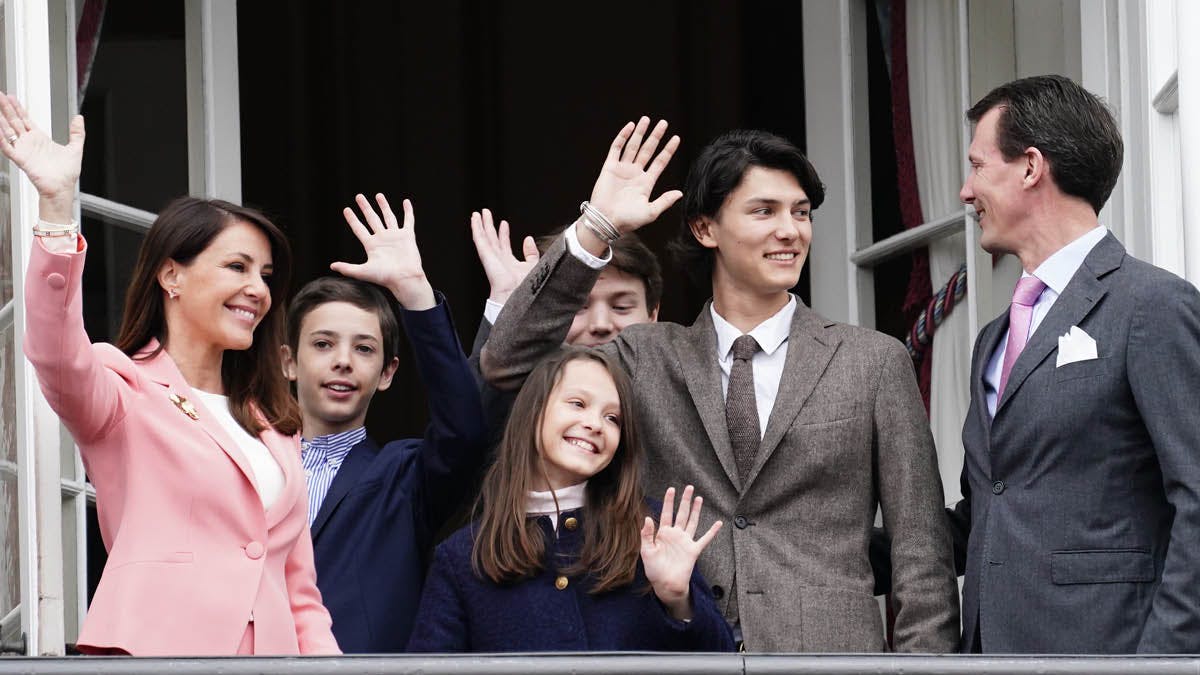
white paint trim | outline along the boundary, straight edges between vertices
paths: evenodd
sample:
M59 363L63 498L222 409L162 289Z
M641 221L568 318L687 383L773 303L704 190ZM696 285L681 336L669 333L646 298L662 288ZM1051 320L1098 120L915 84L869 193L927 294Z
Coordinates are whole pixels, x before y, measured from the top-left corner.
M16 425L19 470L18 493L23 514L34 514L34 527L29 527L30 519L22 516L20 564L22 571L22 604L29 607L22 620L30 655L62 655L64 650L61 498L57 484L60 474L59 443L59 422L43 398L31 365L19 356L15 359L17 416ZM45 129L52 129L49 25L46 2L37 0L7 0L4 4L8 91L23 101L34 123ZM29 225L36 220L38 197L31 183L9 164L14 297L24 297L24 277L33 236ZM19 301L16 306L14 339L16 354L23 354L25 310Z
M974 337L978 334L985 322L990 320L992 287L992 258L979 245L979 230L973 217L973 209L964 205L964 251L968 274L967 293L968 335L972 337L961 346L966 351L966 364L971 362ZM962 148L969 149L973 134L972 125L966 120L965 112L972 104L969 16L968 0L959 0L959 49L961 108L964 112L963 122L960 131L962 135ZM965 152L962 158L962 174L964 181L971 168Z
M81 209L84 214L101 219L109 223L140 233L145 233L157 217L155 213L133 207L88 193L79 193Z
M860 267L874 267L886 261L926 246L934 241L960 232L964 225L964 215L960 210L956 212L888 237L869 246L859 249L850 255L850 262Z
M189 175L189 190L192 195L209 198L219 198L238 203L241 199L240 117L236 3L223 0L185 0Z
M1185 240L1185 277L1194 284L1200 285L1200 204L1195 188L1200 184L1200 123L1196 120L1200 113L1200 47L1195 34L1200 25L1200 7L1195 0L1184 0L1177 3L1177 25L1178 70L1175 78L1178 88L1177 113L1182 185L1193 188L1180 194L1182 217L1177 226L1183 231Z
M803 40L806 98L807 153L827 187L826 200L814 216L814 235L809 260L813 309L832 320L874 326L874 299L873 274L849 262L851 253L872 243L869 151L865 42L866 4L860 0L804 0ZM811 92L830 92L818 96Z

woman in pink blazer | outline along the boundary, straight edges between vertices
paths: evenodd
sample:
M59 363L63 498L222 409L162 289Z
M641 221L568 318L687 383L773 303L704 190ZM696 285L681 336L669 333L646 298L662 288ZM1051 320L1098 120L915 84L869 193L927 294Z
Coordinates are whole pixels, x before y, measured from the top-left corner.
M224 202L181 198L163 210L144 240L129 289L117 344L90 344L82 319L81 280L87 247L71 217L84 140L83 118L72 120L68 145L58 145L32 124L16 99L0 93L0 150L29 177L39 192L39 216L26 279L26 355L35 367L45 397L74 436L96 491L100 527L109 557L77 643L83 652L143 655L339 654L315 580L305 485L298 444L299 413L281 374L278 345L283 343L283 313L271 300L284 298L291 254L284 234L259 212Z

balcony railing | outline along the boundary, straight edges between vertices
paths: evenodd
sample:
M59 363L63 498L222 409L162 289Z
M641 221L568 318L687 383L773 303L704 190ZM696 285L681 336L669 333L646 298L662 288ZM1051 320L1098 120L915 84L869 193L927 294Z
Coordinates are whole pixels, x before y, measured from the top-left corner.
M921 655L759 655L737 654L592 654L434 655L314 657L208 658L122 658L118 657L0 658L0 675L11 673L33 673L57 675L94 674L194 675L199 673L290 675L344 674L369 675L415 674L430 675L536 675L558 673L581 675L614 675L658 673L686 675L748 675L781 673L835 675L855 673L922 675L978 674L983 675L1032 675L1141 673L1163 675L1200 674L1200 656L1090 657L1069 656Z

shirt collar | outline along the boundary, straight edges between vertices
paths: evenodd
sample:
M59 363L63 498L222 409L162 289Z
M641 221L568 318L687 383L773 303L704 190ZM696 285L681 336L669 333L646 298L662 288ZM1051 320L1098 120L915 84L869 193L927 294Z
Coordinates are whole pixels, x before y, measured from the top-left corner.
M586 481L582 483L551 491L531 491L527 494L526 505L526 513L535 516L556 514L560 512L582 508L584 504ZM555 504L555 497L557 497L557 510Z
M1050 256L1032 273L1057 294L1061 295L1066 286L1082 264L1087 255L1107 234L1107 228L1101 225L1082 235ZM1023 271L1021 277L1030 276Z
M762 322L748 333L755 338L763 352L768 355L773 354L788 338L797 304L796 297L790 294L789 301L776 314ZM719 315L710 303L710 311L716 333L718 358L722 360L729 358L733 343L743 333Z
M302 453L306 454L310 451L315 451L324 456L329 461L340 463L352 448L364 439L366 435L365 426L342 432L320 436L310 439L301 439L302 445Z

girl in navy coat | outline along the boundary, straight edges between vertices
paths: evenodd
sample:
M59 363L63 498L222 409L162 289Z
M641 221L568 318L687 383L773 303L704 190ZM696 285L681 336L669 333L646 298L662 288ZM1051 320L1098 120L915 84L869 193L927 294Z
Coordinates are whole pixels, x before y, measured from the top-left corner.
M485 477L478 507L479 519L437 546L409 644L412 652L597 651L731 651L734 646L730 629L713 602L706 583L694 569L697 558L722 526L719 520L696 540L703 500L686 487L676 512L673 487L667 490L657 525L642 493L640 471L643 459L631 406L631 384L623 371L601 353L580 349L567 349L548 358L531 374L517 397L494 464Z

